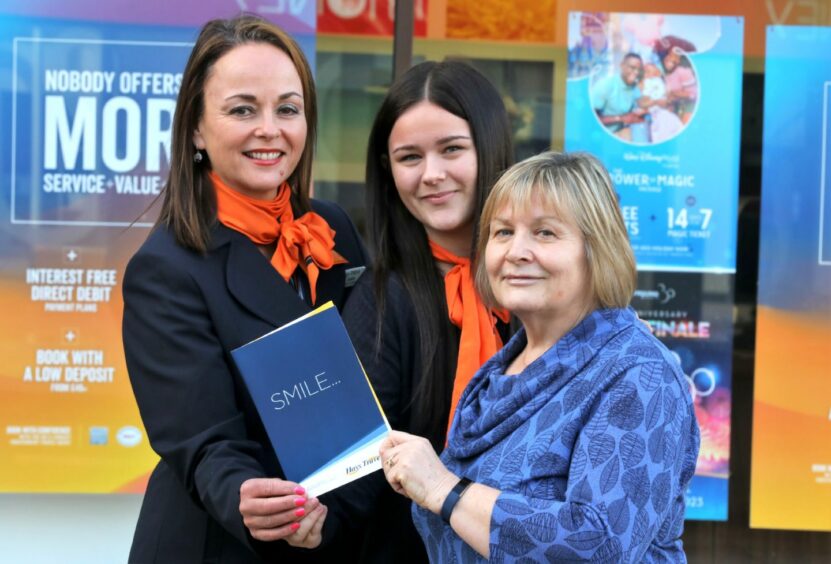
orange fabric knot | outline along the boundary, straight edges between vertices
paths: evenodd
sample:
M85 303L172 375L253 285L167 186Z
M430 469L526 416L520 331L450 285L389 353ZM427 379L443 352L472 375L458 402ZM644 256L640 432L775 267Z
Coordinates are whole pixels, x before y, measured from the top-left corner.
M227 186L215 173L211 171L210 176L215 188L217 203L217 217L221 223L245 235L253 242L260 245L266 245L278 241L270 263L287 282L298 267L305 273L309 281L312 303L316 303L316 285L320 269L327 270L336 264L342 264L348 262L335 251L335 232L321 216L313 212L307 212L295 221L290 201L291 190L287 182L280 185L275 199L266 201L251 198Z
M336 264L341 264L347 262L344 258L334 251L334 238L335 232L321 216L313 212L308 212L296 220L282 223L280 235L271 263L287 282L298 266L305 273L308 278L310 286L312 303L316 303L316 285L320 269L327 270Z
M445 290L449 319L453 324L461 329L459 351L451 401L451 409L448 422L448 432L461 395L470 380L479 368L494 354L501 348L503 343L495 326L497 318L506 323L509 319L509 312L503 309L487 308L482 301L475 288L469 259L457 256L430 240L431 255L439 261L454 265L444 277Z

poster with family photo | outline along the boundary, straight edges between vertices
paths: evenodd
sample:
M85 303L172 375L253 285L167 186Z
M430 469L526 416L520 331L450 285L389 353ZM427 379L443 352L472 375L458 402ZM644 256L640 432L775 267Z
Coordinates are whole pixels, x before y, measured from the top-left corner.
M569 13L565 145L567 150L586 150L600 157L610 172L619 194L640 270L734 273L735 257L741 103L743 20L739 17L589 12Z

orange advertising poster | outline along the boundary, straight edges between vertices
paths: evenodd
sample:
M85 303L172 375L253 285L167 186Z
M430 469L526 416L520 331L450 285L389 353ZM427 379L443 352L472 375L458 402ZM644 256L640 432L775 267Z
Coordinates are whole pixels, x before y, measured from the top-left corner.
M0 443L0 492L76 492L99 493L142 492L157 458L148 445L128 380L120 338L121 299L120 294L121 268L136 237L122 237L122 250L113 254L82 244L29 249L28 257L5 257L0 283L0 310L5 312L0 330L0 354L4 359L0 376L0 428L3 434Z
M757 345L752 456L751 505L751 527L813 530L831 530L831 356L831 315L824 318L760 306L757 321Z
M142 492L158 459L149 444L127 374L121 338L121 284L126 263L148 234L152 220L146 212L161 191L169 161L170 131L179 80L192 45L193 30L93 24L8 16L0 24L0 74L8 78L7 103L0 104L0 119L5 125L0 132L0 312L0 492L53 493L95 493Z
M831 531L831 27L772 26L767 30L762 184L757 327L751 477L750 526L761 528Z
M501 0L461 0L447 2L446 15L446 38L453 39L495 40L530 42L553 43L555 38L556 0L518 0L508 3Z

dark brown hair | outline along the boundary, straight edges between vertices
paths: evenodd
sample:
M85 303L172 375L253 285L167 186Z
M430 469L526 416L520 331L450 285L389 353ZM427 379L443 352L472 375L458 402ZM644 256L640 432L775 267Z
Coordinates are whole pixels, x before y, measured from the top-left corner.
M411 432L429 437L438 448L444 442L458 352L458 339L453 337L453 328L449 322L443 279L435 264L424 227L406 208L397 191L389 164L388 140L396 121L408 110L425 100L467 121L478 160L474 202L474 235L470 243L470 254L473 254L480 215L490 189L500 174L513 163L513 154L509 121L502 99L492 84L470 65L457 61L426 61L410 69L392 85L377 114L370 134L366 168L366 183L369 242L375 253L374 279L379 315L376 349L381 350L380 321L383 315L388 279L392 273L397 274L415 306L420 344L421 380L412 400Z
M200 32L184 71L173 121L170 170L163 194L163 202L157 225L164 225L170 228L179 244L203 253L208 246L211 226L216 219L216 203L214 191L208 176L210 161L205 157L201 163L195 163L193 159L196 150L193 144L193 133L197 128L204 109L204 92L205 84L216 61L237 46L253 43L263 43L271 45L286 53L293 63L303 86L304 103L307 133L304 149L297 166L287 180L292 190L292 204L297 214L310 210L309 193L317 119L316 95L312 71L300 47L287 33L275 25L257 16L243 15L230 19L218 19L207 22Z
M676 50L683 54L692 53L696 51L696 48L694 44L688 40L671 35L667 35L662 37L656 41L653 47L653 51L662 63L664 59L671 51Z

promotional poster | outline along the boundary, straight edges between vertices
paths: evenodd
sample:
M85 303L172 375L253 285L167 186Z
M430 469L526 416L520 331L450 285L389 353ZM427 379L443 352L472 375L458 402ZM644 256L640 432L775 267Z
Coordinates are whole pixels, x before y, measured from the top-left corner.
M733 273L735 265L742 75L743 18L737 17L573 12L569 14L565 146L568 151L586 150L598 156L608 169L617 188L639 270Z
M701 446L695 475L686 494L686 518L700 520L727 520L730 440L731 402L733 276L728 275L679 273L640 272L636 291L632 303L642 321L649 325L653 333L676 356L687 379L701 435Z
M731 397L733 275L736 263L743 29L742 17L588 12L569 13L565 143L567 151L587 151L597 156L608 169L619 196L622 212L637 261L640 285L632 304L655 335L675 353L689 382L703 439L696 474L687 493L687 519L727 520Z
M77 0L70 2L11 3L0 0L0 11L6 13L0 23L0 123L0 214L0 307L4 313L0 326L0 461L0 492L52 492L85 493L142 492L157 458L150 448L130 387L121 340L121 285L124 268L153 225L170 160L171 126L182 73L200 25L212 17L232 17L243 7L234 0L187 1L171 5L153 0L116 7ZM308 1L307 11L263 14L295 34L308 54L314 55L314 5Z
M772 26L768 28L764 108L764 130L757 329L751 481L750 523L751 527L831 531L831 357L828 350L831 343L831 28Z

